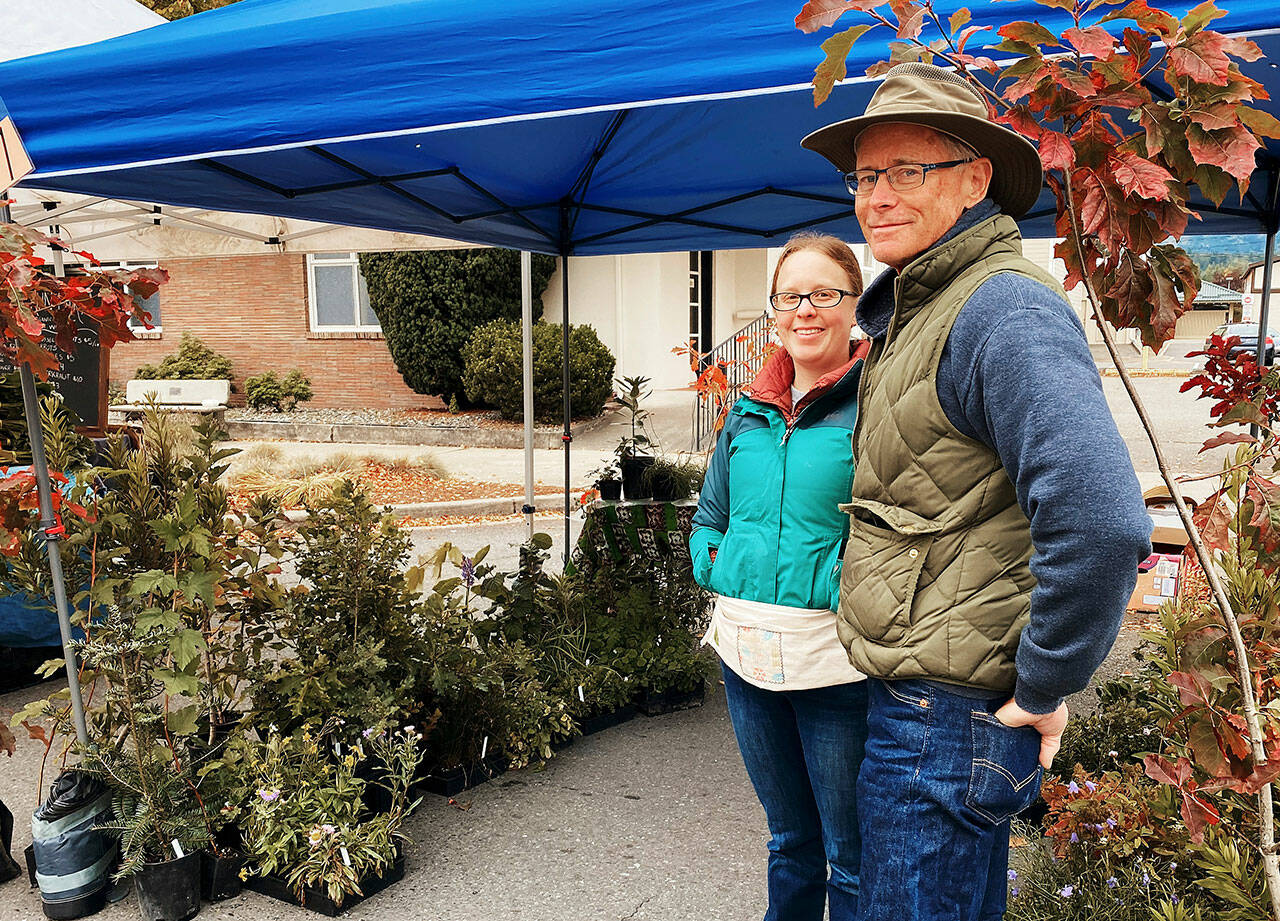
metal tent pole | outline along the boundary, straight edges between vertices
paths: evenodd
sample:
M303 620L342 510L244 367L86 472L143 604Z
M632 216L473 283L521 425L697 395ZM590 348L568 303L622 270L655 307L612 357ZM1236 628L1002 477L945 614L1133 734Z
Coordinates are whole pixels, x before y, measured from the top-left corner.
M520 255L522 306L522 339L524 442L524 471L525 501L523 509L527 525L526 540L532 539L534 531L534 482L533 437L534 426L533 409L532 330L531 253L523 250Z
M61 523L54 514L49 476L43 441L43 434L34 377L30 365L24 362L19 367L27 429L32 453L32 467L36 478L41 531L44 536L64 655L73 720L78 740L82 747L88 746L89 740L82 696L78 676L78 664L73 645L72 630L64 576L58 544L63 532ZM9 205L0 205L0 220L8 224L11 220ZM7 199L7 189L0 197Z
M560 222L562 293L562 372L563 394L563 431L562 438L564 453L564 542L563 561L567 569L571 554L571 537L570 528L571 508L570 493L571 489L570 456L572 437L571 427L570 362L570 325L568 267L569 239L569 207L567 201L562 201L560 208Z
M1258 323L1258 335L1256 353L1256 360L1259 368L1266 368L1264 363L1266 348L1266 340L1269 328L1269 312L1272 284L1273 264L1275 257L1276 230L1273 226L1267 231L1263 273L1262 292Z
M78 676L78 664L74 649L65 581L58 544L63 532L62 524L53 513L50 483L43 442L43 434L34 378L30 365L24 362L20 369L24 406L32 453L32 465L36 476L40 517L40 528L44 537L64 654L74 726L81 746L88 746L89 739L82 696Z

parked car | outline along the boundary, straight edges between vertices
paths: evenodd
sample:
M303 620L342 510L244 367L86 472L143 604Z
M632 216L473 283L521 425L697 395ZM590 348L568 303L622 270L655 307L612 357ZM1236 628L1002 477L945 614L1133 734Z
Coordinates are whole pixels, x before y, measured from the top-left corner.
M1217 336L1224 339L1234 336L1240 337L1240 342L1229 350L1232 358L1241 353L1257 354L1258 323L1253 322L1226 324L1215 329L1206 340L1206 348L1210 348L1212 337ZM1264 365L1273 365L1275 353L1274 344L1276 338L1280 338L1280 334L1269 328L1265 341Z

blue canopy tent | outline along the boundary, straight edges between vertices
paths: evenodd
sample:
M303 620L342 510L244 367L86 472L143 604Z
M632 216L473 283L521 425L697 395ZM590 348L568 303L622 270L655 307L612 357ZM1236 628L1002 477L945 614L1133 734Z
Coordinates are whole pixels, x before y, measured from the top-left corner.
M875 84L856 76L887 53L888 31L872 32L853 47L847 80L816 110L808 82L820 57L819 36L803 35L792 25L801 0L592 0L245 0L232 6L122 37L0 65L0 97L21 132L36 169L25 186L377 227L567 256L779 245L795 229L813 227L861 240L851 203L829 163L798 145L799 138L820 125L861 112ZM1203 207L1191 232L1274 233L1277 226L1277 159L1267 155L1245 200ZM1243 69L1262 83L1280 88L1280 9L1249 0L1214 26L1254 38L1270 56ZM968 4L978 26L1034 18L1056 33L1071 24L1065 11L1015 0L999 4ZM1047 190L1023 223L1027 235L1052 236L1053 201ZM944 15L964 3L940 0ZM563 275L567 351L567 267ZM566 387L566 481L569 407Z
M38 171L24 183L35 187L348 223L563 255L753 247L773 244L798 227L820 226L858 240L851 204L828 163L797 145L800 137L821 124L860 112L875 84L859 78L843 83L820 109L813 108L808 81L820 57L819 36L803 35L791 24L800 0L702 0L686 2L519 0L244 0L232 6L122 37L0 65L0 97L11 113ZM1280 11L1251 0L1215 26L1251 35L1270 56L1243 69L1271 86L1280 52ZM1274 190L1264 182L1240 207L1207 208L1198 232L1266 232L1275 222ZM970 5L980 26L1033 17L1055 32L1070 25L1066 12L1016 0L998 5ZM853 76L886 53L887 32L873 32L855 45L848 69ZM1052 235L1048 192L1024 228L1028 234ZM963 4L942 0L944 13Z

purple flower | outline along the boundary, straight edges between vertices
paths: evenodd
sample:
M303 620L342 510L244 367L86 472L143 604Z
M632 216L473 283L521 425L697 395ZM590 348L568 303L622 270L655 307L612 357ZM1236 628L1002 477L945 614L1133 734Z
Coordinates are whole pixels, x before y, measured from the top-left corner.
M1074 780L1069 783L1067 788L1069 793L1073 794L1077 794L1080 792L1080 788Z
M1070 838L1070 843L1078 843L1079 839L1076 832L1072 832Z
M1096 791L1097 787L1095 783L1091 781L1086 781L1085 785L1089 792L1093 793L1092 792Z
M1116 888L1118 885L1118 881L1116 877L1112 876L1106 880L1108 888Z
M260 788L257 792L260 798L265 802L273 802L280 797L280 789L274 789Z
M365 740L369 739L373 736L375 732L374 728L370 727L363 730L362 735Z
M1074 892L1074 887L1071 885L1067 885L1062 888L1059 893L1060 897L1069 898L1073 896Z
M1011 888L1010 897L1017 897L1020 891L1017 887Z
M475 567L471 558L464 555L460 566L461 576L464 584L469 588L475 585Z
M1176 904L1180 901L1176 894L1171 894L1169 898L1170 898L1171 903Z
M1007 877L1009 881L1015 881L1018 877L1016 870L1010 868L1007 872Z
M1114 829L1117 825L1115 818L1108 818L1106 821L1106 825Z

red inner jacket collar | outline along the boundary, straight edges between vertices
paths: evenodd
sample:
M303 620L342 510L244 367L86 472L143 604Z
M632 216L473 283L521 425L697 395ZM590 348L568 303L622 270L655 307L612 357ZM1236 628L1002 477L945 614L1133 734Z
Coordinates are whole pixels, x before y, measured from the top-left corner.
M795 407L792 403L791 389L795 376L793 358L783 349L779 348L768 357L754 381L746 390L753 400L778 408L789 423L799 409L817 399L834 387L857 362L863 360L870 349L870 340L862 339L851 344L851 356L847 363L821 377Z

